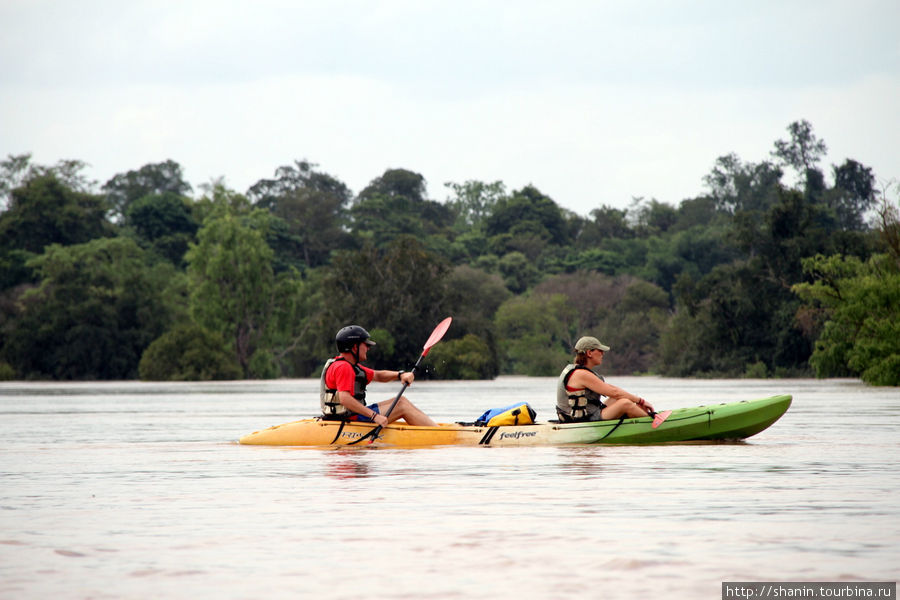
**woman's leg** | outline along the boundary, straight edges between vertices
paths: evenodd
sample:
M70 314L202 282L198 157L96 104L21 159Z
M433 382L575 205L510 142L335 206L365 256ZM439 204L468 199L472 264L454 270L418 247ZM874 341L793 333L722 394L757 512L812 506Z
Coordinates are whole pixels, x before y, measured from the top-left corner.
M603 420L617 419L623 416L634 418L648 416L648 413L642 408L627 398L619 398L608 403L606 407L601 412L601 416Z

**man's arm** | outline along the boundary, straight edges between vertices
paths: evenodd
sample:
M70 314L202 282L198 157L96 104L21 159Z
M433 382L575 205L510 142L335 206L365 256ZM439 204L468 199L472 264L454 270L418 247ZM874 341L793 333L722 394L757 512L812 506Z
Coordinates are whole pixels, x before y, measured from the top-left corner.
M374 372L373 381L384 382L400 381L410 386L413 382L415 377L413 372L389 370L379 370Z

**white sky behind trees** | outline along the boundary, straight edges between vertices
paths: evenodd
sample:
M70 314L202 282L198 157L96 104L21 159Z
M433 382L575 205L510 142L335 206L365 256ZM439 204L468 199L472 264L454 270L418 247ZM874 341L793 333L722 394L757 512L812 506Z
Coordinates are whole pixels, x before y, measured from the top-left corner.
M87 176L101 184L119 173L169 159L179 162L194 189L218 176L239 193L293 160L308 159L358 192L388 168L405 168L424 175L431 199L446 199L445 181L502 180L510 191L531 183L563 207L584 215L602 204L625 208L635 196L674 204L706 192L703 180L719 156L734 152L745 162L768 160L776 139L788 139L787 125L805 118L829 148L822 167L831 183L831 166L850 158L872 168L880 184L900 178L900 3L895 0L616 1L431 1L117 0L0 0L0 156L32 152L34 163L48 165L67 158L88 162Z

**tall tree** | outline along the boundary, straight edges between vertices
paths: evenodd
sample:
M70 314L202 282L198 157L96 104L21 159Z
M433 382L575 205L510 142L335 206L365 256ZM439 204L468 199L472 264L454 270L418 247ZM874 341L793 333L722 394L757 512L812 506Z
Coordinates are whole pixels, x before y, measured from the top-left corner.
M895 196L893 203L888 197L888 191L883 189L878 210L879 233L882 242L887 252L894 260L900 270L900 199L896 199L900 195L900 182L894 182L892 186Z
M502 357L505 372L535 376L550 376L558 374L570 354L569 341L572 335L571 324L575 317L575 310L563 294L518 295L503 303L497 311L496 320L498 335L504 340Z
M427 199L425 178L421 175L404 169L389 169L381 176L371 181L369 185L361 191L350 210L352 220L351 228L355 236L373 241L377 245L383 245L400 236L409 235L422 239L430 235L444 234L453 225L454 215L446 205Z
M107 195L107 199L114 217L119 218L125 215L129 205L142 197L152 194L161 194L169 192L179 195L185 195L193 189L184 179L182 168L177 162L170 159L163 162L146 164L139 169L117 174L105 183L102 189Z
M876 203L875 177L871 169L851 159L847 159L841 166L833 166L835 185L826 195L826 202L834 213L838 227L844 230L861 231L866 229L865 215Z
M809 122L804 120L791 123L788 127L791 136L791 140L777 140L771 155L797 171L803 179L806 198L810 201L818 201L825 189L824 175L817 165L827 152L827 147L824 141L816 137Z
M183 257L198 228L187 199L171 192L160 194L153 194L145 196L130 204L126 211L125 222L136 234L141 241L161 256L178 266L183 266Z
M618 209L604 204L600 207L593 209L590 213L591 218L582 229L576 242L579 247L591 248L597 246L605 240L616 238L628 239L634 237L634 233L627 220L628 209Z
M272 350L273 338L279 333L275 324L284 324L281 315L286 312L292 314L293 305L300 293L300 279L288 271L277 278L272 265L273 252L266 242L267 229L271 218L266 210L256 209L243 219L226 210L209 216L198 233L198 242L187 252L188 272L191 282L191 312L195 321L210 331L219 332L231 345L245 377L270 377L276 374Z
M19 249L38 254L47 246L53 244L67 245L83 243L95 238L114 235L114 229L105 217L106 207L101 197L72 190L51 173L30 178L21 186L12 191L10 207L0 217L0 248Z
M642 198L634 198L629 214L632 220L631 228L638 236L647 237L664 233L674 226L678 219L678 212L676 208L668 204L660 202L655 199L647 201Z
M492 235L500 235L505 233L518 234L535 233L549 243L561 245L571 242L571 237L562 211L556 203L533 186L528 186L514 192L508 199L504 198L497 202L493 211L486 221L487 234Z
M493 378L500 373L500 345L493 319L500 305L511 296L501 277L467 265L461 265L454 268L446 277L447 303L448 313L453 315L453 328L432 359L438 363L452 363L449 372L454 372L461 378Z
M134 241L122 237L98 239L70 246L52 245L30 263L40 277L40 287L25 294L21 300L21 312L12 324L3 349L7 361L14 366L21 377L65 379L131 379L137 376L139 360L145 348L169 326L177 311L172 299L178 296L167 292L171 283L179 280L172 266L165 263L152 263Z
M660 346L660 369L664 375L687 376L703 374L725 376L740 376L761 363L764 373L786 373L802 371L811 352L811 344L794 320L799 305L782 283L767 276L755 260L716 266L713 271L696 282L688 277L680 279L675 288L678 299L677 311L662 336Z
M275 178L260 180L247 193L256 206L267 208L284 222L286 227L273 229L270 242L282 264L315 267L325 264L334 250L350 247L351 241L347 231L347 210L351 197L350 189L334 177L316 170L316 165L307 161L296 161L294 166L283 166L276 170Z
M404 169L388 169L380 176L374 179L360 192L358 200L365 200L377 196L402 197L413 203L423 203L426 199L427 188L425 178L420 174Z
M446 202L455 215L458 229L463 230L474 228L480 228L485 218L491 213L498 202L506 196L505 186L500 180L489 183L475 180L469 180L463 183L447 182L444 186L453 191L453 196L449 197Z
M813 283L801 283L794 286L794 291L813 308L825 311L826 321L810 361L819 377L858 376L870 384L900 386L900 267L886 255L876 255L864 263L855 257L817 256L803 259L804 270L814 278Z
M10 203L12 191L23 186L29 181L39 177L52 176L73 192L91 193L96 183L85 176L82 172L88 165L81 160L61 160L52 166L36 165L31 163L31 153L27 153L19 155L8 155L7 159L0 162L0 206L6 206Z
M349 188L342 182L330 175L317 170L318 165L305 160L295 161L293 165L285 165L276 169L274 178L260 180L249 188L247 195L256 206L269 209L277 213L277 207L282 198L288 197L299 190L308 190L331 195L337 197L342 205L350 201L351 195Z
M719 210L732 214L751 211L758 212L765 211L778 201L776 193L781 186L780 181L784 171L770 162L752 163L744 163L736 154L732 153L718 158L712 171L704 177L704 181L709 188Z
M816 137L811 124L806 119L791 123L787 128L790 134L790 140L777 140L774 144L776 149L771 152L772 156L779 159L786 165L792 167L799 172L804 174L809 171L815 169L817 164L827 154L827 146L824 141Z
M327 299L324 335L331 337L338 328L353 323L361 325L371 330L377 328L391 333L395 340L393 352L381 348L372 354L375 364L394 367L416 357L421 350L422 337L447 315L448 307L445 279L449 267L443 260L429 253L418 239L407 236L400 236L380 249L369 243L359 251L342 251L337 254L327 269L323 283L323 296Z

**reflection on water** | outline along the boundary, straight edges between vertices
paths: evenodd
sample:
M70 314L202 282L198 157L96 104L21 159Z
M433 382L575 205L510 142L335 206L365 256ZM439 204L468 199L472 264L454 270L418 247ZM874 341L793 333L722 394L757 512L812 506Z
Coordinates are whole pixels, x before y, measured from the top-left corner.
M326 475L334 478L341 479L364 478L370 475L365 449L357 448L352 448L340 447L321 450L326 456L325 460L326 464Z
M555 467L563 474L575 477L601 477L605 468L602 455L603 448L586 446L588 447L569 446L557 448L557 463Z
M522 448L275 448L238 446L233 440L247 432L316 413L317 380L196 384L0 384L0 580L1 598L287 597L356 598L360 597L466 598L478 595L509 598L664 597L719 598L721 581L786 580L897 580L900 552L898 445L900 438L900 391L846 381L702 381L618 377L611 382L642 394L661 409L793 393L794 405L777 425L744 443ZM467 420L514 398L530 402L542 420L553 414L554 379L505 378L492 382L417 382L407 394L440 421ZM385 384L373 390L373 399L397 392ZM352 575L329 576L352 560Z

